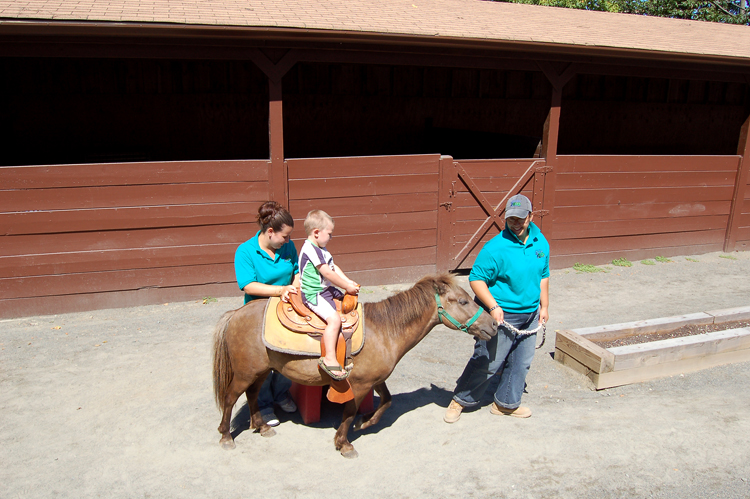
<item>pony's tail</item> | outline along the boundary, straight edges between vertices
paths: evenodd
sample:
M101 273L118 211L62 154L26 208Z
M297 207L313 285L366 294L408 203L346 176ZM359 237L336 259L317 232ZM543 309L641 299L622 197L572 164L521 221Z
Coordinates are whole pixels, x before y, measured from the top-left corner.
M224 402L228 388L233 378L233 372L226 340L226 332L230 322L236 310L225 313L216 325L214 332L213 357L213 385L215 400L219 409L223 409Z

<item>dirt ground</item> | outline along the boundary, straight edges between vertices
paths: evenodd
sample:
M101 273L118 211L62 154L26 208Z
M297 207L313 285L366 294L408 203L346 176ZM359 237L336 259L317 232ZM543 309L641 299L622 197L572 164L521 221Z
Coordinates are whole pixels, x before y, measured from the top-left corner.
M241 306L241 297L8 320L0 322L0 498L105 497L127 498L368 497L618 498L625 497L690 498L701 497L750 498L750 362L595 392L586 378L553 361L554 330L608 324L750 305L750 253L733 253L729 259L714 253L649 265L636 262L629 268L606 266L607 272L589 274L568 269L552 271L550 318L546 342L534 358L524 401L535 413L526 420L491 415L488 405L466 413L452 426L441 420L457 379L472 351L471 338L439 326L400 362L387 384L394 396L393 405L378 426L349 436L361 457L345 460L333 448L334 427L339 424L340 406L325 404L321 423L304 425L299 414L278 414L282 422L271 439L247 430L247 408L243 396L235 407L236 449L228 452L219 448L219 412L213 401L211 381L211 339L213 327L224 311ZM377 301L406 286L396 285L363 288L362 301Z

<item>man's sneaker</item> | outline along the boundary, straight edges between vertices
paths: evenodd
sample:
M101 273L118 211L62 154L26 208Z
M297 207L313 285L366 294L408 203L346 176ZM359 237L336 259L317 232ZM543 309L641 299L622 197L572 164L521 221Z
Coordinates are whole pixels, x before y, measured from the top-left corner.
M273 411L269 411L261 414L263 420L267 425L272 427L277 426L281 423L280 422Z
M528 407L520 406L514 409L507 409L499 406L494 402L493 402L490 409L490 412L495 415L505 415L520 418L527 418L532 415L532 411Z
M278 404L281 409L286 413L293 413L297 411L297 407L294 401L289 397L288 396L285 400Z
M444 416L444 421L447 423L453 423L459 420L462 411L464 407L454 400L451 400L449 405Z

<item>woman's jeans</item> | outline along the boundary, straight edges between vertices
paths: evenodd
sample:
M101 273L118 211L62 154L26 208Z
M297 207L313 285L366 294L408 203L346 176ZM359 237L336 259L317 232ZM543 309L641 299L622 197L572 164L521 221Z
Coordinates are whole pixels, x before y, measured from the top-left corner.
M525 382L535 351L537 334L519 335L500 325L497 335L487 341L476 339L474 353L458 381L453 399L466 408L479 404L493 376L499 372L500 379L498 387L494 395L494 400L501 408L514 409L520 406L521 399L525 386ZM531 313L518 314L504 313L504 321L521 330L535 329L538 325L539 310Z
M257 399L260 412L266 412L273 411L274 403L280 403L285 401L289 396L288 392L291 386L291 381L275 371L271 371L266 378L262 386Z

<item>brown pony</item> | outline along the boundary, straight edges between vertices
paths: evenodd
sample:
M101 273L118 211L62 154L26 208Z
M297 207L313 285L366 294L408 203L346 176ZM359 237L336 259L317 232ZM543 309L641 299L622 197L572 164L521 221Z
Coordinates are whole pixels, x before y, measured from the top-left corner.
M479 307L465 290L461 288L449 274L424 277L410 289L392 296L381 302L364 304L366 336L364 347L354 358L354 366L349 378L355 399L344 404L343 418L334 438L335 448L348 458L357 457L357 452L348 440L348 433L361 402L372 388L380 397L379 405L374 412L364 416L361 424L354 429L364 429L377 423L391 403L391 397L385 382L400 359L436 326L441 323L452 329L461 328L471 334L486 341L497 332L497 323L485 312L481 312L470 327L464 327L477 313ZM225 313L215 328L213 382L216 401L223 414L218 430L221 434L220 445L226 449L233 449L235 445L229 428L232 410L239 396L245 391L251 415L251 427L256 429L264 436L273 436L276 432L263 422L257 403L257 398L260 388L271 369L298 383L317 386L327 385L331 379L318 370L317 358L295 356L265 349L261 334L266 300L255 300L237 310ZM448 317L439 315L437 296Z

